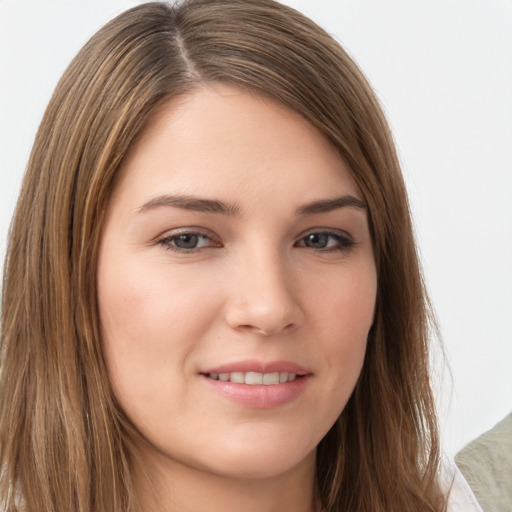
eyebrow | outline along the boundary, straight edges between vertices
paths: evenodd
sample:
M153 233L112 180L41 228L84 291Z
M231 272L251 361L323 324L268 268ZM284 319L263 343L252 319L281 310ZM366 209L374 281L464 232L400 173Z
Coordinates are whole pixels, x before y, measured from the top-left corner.
M366 205L362 200L350 195L345 195L331 199L315 201L302 206L297 209L297 214L305 216L329 212L340 208L349 207L355 208L363 210L366 209Z
M160 207L173 207L182 209L208 213L213 213L225 215L236 215L240 213L240 209L238 205L234 204L229 204L219 200L214 200L201 198L194 196L175 194L177 195L161 195L154 198L142 205L138 210L140 213Z
M224 215L240 215L240 207L234 203L228 203L218 200L206 199L188 195L177 195L161 195L154 198L142 205L137 211L143 212L161 207L171 207L207 213L212 213ZM351 207L364 210L367 206L362 200L350 195L344 195L339 197L331 199L313 201L300 207L296 211L297 215L307 216L322 213L326 213L340 208Z

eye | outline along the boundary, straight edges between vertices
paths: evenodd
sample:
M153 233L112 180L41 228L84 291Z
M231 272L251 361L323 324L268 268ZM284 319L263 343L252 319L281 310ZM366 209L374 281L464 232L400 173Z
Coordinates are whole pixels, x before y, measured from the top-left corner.
M221 245L205 234L192 232L182 232L167 236L158 241L158 244L163 245L166 249L178 252L193 252L196 250L207 247L218 247Z
M339 250L340 251L348 249L354 245L354 241L347 235L336 232L318 231L320 232L311 232L299 239L295 246L300 247L305 247L320 251L324 251L326 252Z

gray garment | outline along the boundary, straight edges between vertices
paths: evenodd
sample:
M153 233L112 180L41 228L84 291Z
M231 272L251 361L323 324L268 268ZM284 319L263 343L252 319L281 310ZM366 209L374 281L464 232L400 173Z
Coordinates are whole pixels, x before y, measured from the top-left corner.
M447 512L483 512L469 486L455 464L445 459L440 469L440 479L441 489L448 495Z
M512 412L507 417L490 430L468 444L455 457L455 462L469 484L484 512L512 512Z

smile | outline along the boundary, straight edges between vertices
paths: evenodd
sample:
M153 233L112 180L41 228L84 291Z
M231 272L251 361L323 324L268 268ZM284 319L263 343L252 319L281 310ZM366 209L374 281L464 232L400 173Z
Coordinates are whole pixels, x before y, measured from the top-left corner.
M218 380L224 382L228 382L251 385L264 385L268 386L272 385L283 384L295 380L297 377L296 373L282 372L265 373L253 372L233 372L229 373L210 373L206 375L213 380Z
M249 360L229 363L207 369L199 372L208 388L229 401L245 407L256 409L271 409L283 406L297 400L309 386L313 372L299 364L289 361L266 361Z

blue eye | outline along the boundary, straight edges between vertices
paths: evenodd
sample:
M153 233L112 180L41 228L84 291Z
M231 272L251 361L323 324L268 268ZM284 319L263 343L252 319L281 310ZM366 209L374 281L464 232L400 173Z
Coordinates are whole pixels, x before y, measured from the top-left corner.
M304 242L305 246L316 249L323 249L329 246L331 236L326 233L313 233L304 237Z
M315 250L328 252L329 251L346 250L354 245L354 241L347 236L339 233L325 232L312 232L301 238L296 245L299 247L307 247Z
M207 236L203 234L191 232L183 232L175 235L168 236L158 241L158 243L170 250L177 252L192 252L195 250L205 247L215 247L219 245L213 241Z
M183 249L188 249L197 248L199 241L199 236L196 234L192 234L188 233L190 234L185 234L177 236L173 238L173 242L176 247Z

